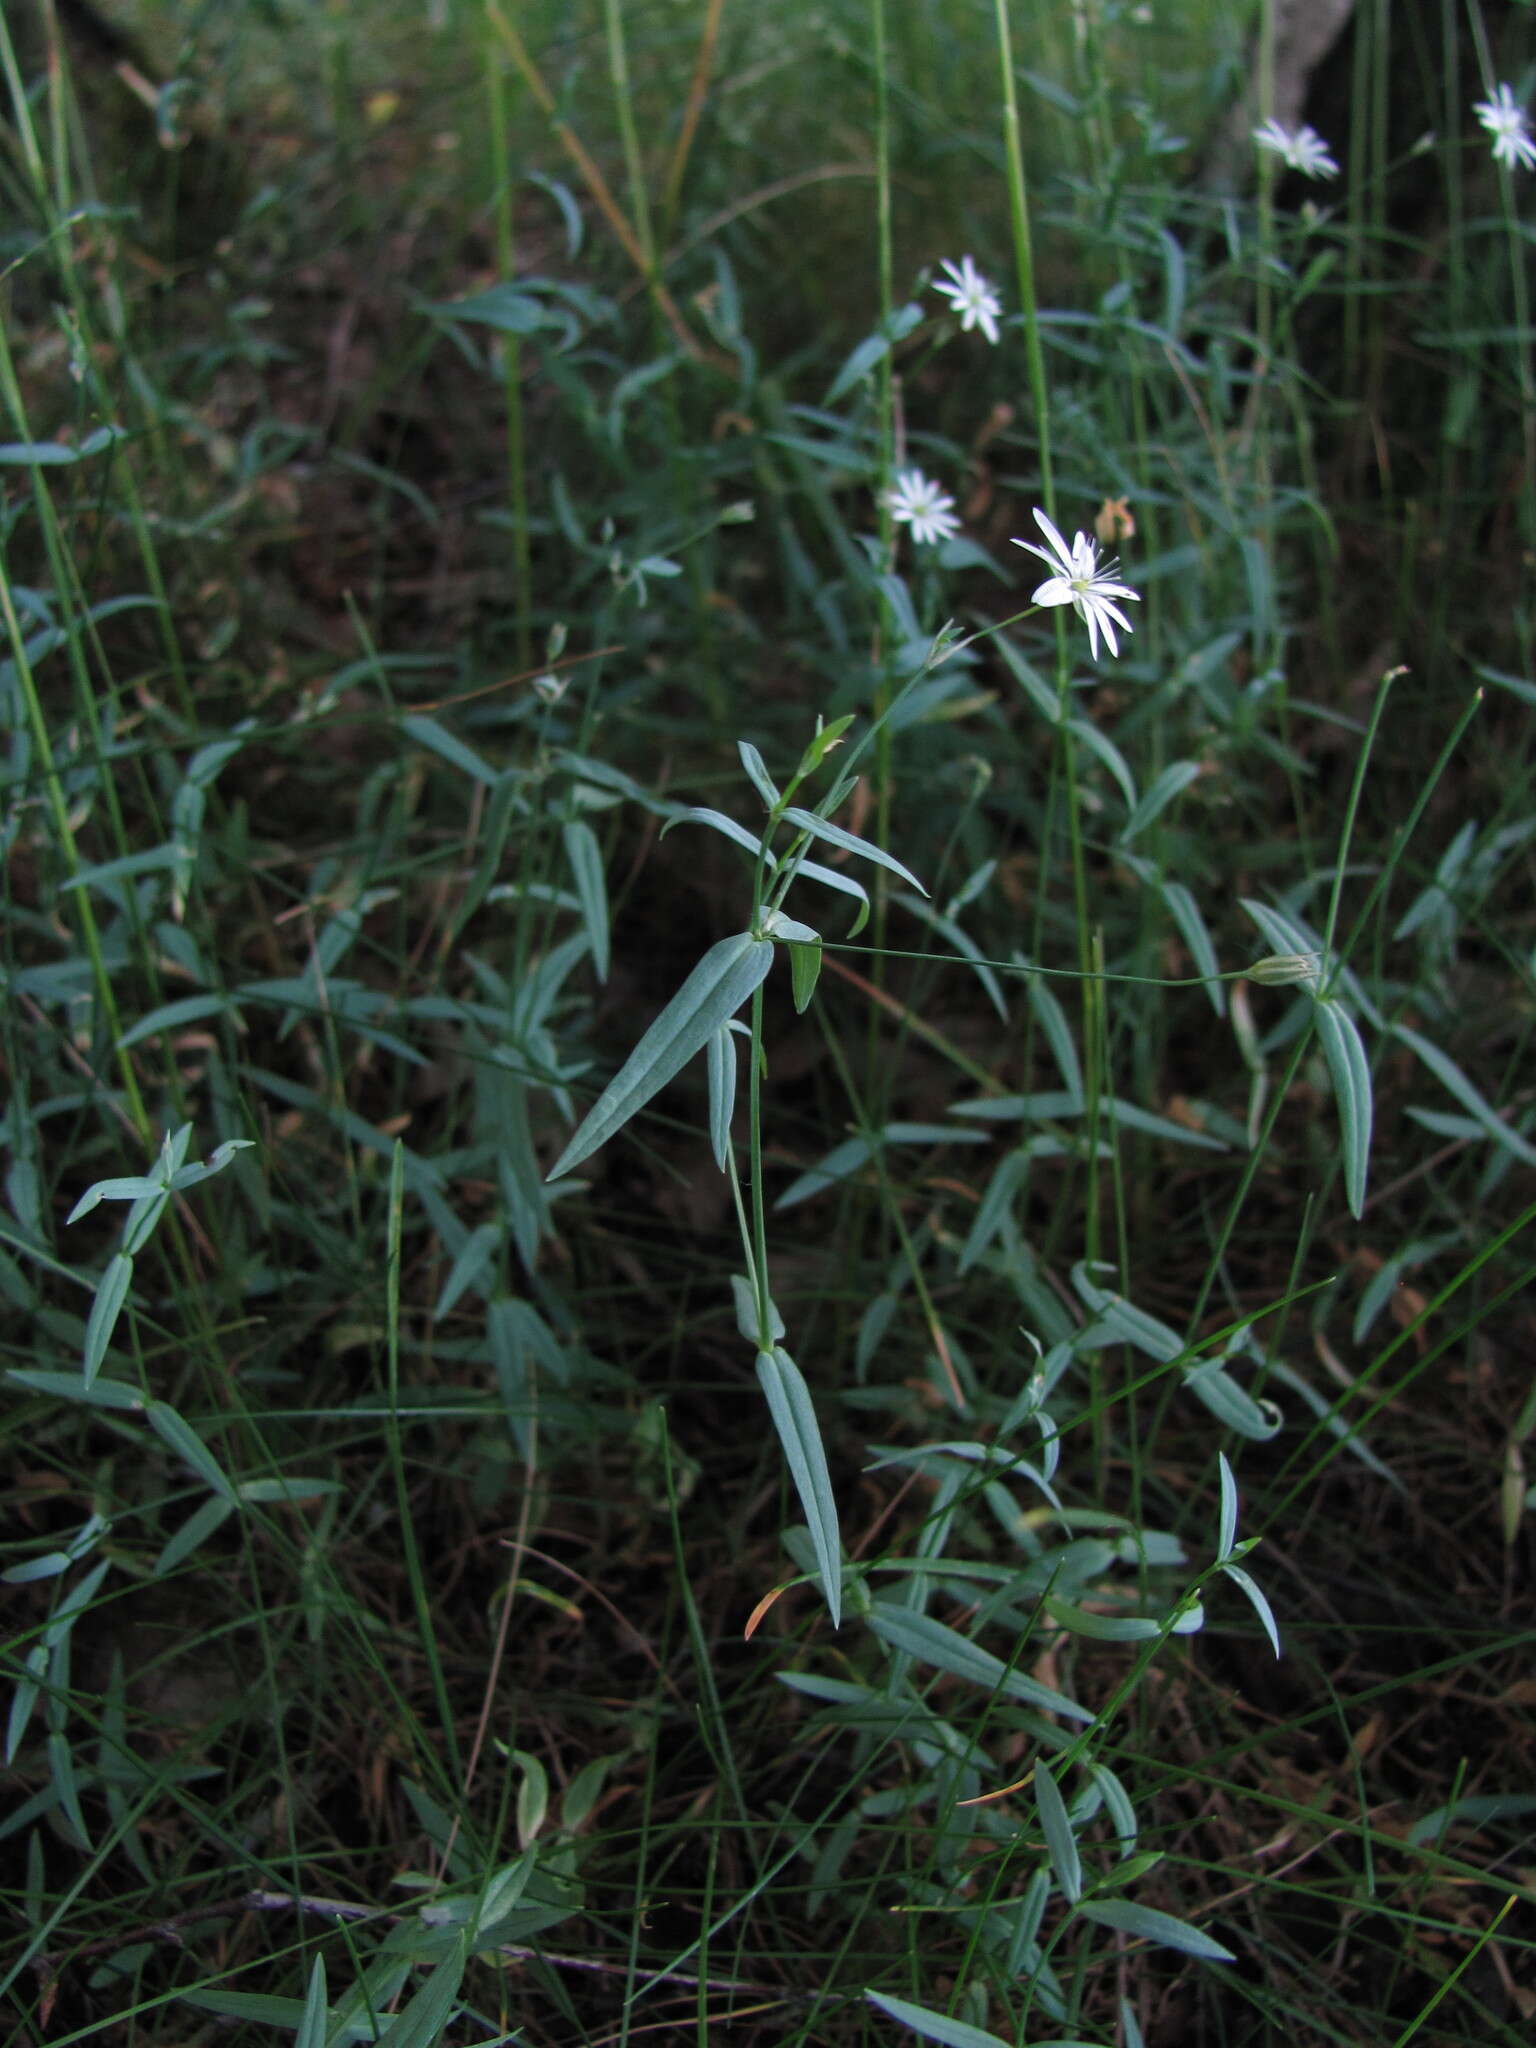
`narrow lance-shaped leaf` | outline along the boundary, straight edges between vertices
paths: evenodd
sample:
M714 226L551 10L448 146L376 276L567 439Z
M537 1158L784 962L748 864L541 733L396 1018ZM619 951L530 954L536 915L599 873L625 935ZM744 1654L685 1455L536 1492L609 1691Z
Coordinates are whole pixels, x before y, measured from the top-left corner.
M999 1691L1026 1704L1059 1714L1063 1718L1085 1723L1093 1721L1092 1711L1003 1661L937 1619L878 1600L871 1605L868 1617L870 1627L888 1645L962 1678L989 1693Z
M1239 1566L1229 1563L1221 1567L1226 1576L1237 1585L1249 1601L1259 1619L1276 1657L1280 1657L1282 1653L1277 1626L1267 1598L1249 1574Z
M153 1399L145 1405L144 1414L151 1427L172 1452L180 1458L216 1495L233 1504L238 1500L234 1487L196 1431L168 1403Z
M770 813L780 802L780 793L772 780L757 748L748 742L739 740L737 744L742 766Z
M1009 2048L998 2035L977 2026L911 2003L893 1995L867 1989L864 1996L872 2005L926 2040L942 2044L944 2048Z
M707 825L731 840L755 857L763 853L760 835L753 833L726 814L707 807L693 806L669 818L662 830L663 837L678 823L691 821ZM771 871L777 864L770 851L764 857L765 866Z
M1084 1901L1077 1910L1086 1918L1100 1925L1154 1942L1205 1960L1229 1962L1236 1960L1233 1953L1200 1930L1172 1915L1122 1899Z
M791 806L783 813L786 821L817 838L848 852L869 860L895 874L926 897L929 893L909 870L884 850L819 816L798 806Z
M820 974L822 961L822 947L819 939L813 944L792 944L789 949L791 965L794 1008L802 1015L810 1005Z
M1358 1030L1342 1007L1332 999L1320 999L1314 1002L1314 1017L1331 1078L1340 1120L1346 1195L1351 1214L1359 1219L1363 1210L1372 1126L1372 1093L1369 1066Z
M329 2012L324 1958L318 1955L313 1960L304 2006L293 2048L325 2048Z
M562 826L562 841L573 879L591 954L594 971L600 984L606 982L609 963L609 912L601 850L591 827L581 820L573 820Z
M1391 1026L1393 1032L1448 1089L1489 1136L1527 1164L1536 1164L1536 1149L1516 1130L1502 1119L1456 1064L1418 1032L1400 1022Z
M772 967L773 944L746 932L718 942L702 959L675 996L649 1028L619 1072L597 1100L546 1178L554 1180L588 1157L621 1128L700 1050L758 987Z
M729 1025L721 1025L712 1033L707 1045L709 1106L711 1144L717 1166L724 1172L728 1160L730 1144L730 1132L735 1100L737 1076L736 1054Z
M1053 1871L1059 1888L1069 1903L1076 1904L1081 1895L1081 1863L1065 1802L1051 1770L1042 1762L1036 1765L1034 1784L1037 1809Z
M1238 1498L1235 1479L1224 1453L1218 1452L1220 1491L1220 1513L1217 1552L1220 1559L1230 1556L1235 1541L1238 1515Z
M757 1370L807 1521L833 1625L840 1624L841 1582L840 1544L836 1509L820 1433L808 1389L797 1365L778 1344L770 1351L758 1351Z
M87 1325L83 1359L84 1382L88 1388L94 1382L106 1355L117 1320L128 1294L133 1272L133 1259L120 1251L108 1263L97 1288Z

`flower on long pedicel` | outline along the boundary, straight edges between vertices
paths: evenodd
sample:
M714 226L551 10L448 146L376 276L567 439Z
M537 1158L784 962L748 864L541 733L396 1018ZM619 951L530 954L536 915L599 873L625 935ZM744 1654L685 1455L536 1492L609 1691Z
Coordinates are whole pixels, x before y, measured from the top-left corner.
M1473 109L1482 125L1493 138L1492 147L1493 158L1511 168L1536 168L1536 143L1526 111L1516 103L1511 87L1506 83L1500 83L1493 99L1475 104Z
M1035 509L1033 516L1049 545L1044 548L1027 540L1015 539L1013 543L1039 557L1054 573L1032 593L1032 602L1046 607L1070 603L1088 626L1091 652L1096 659L1098 636L1101 631L1113 656L1119 654L1114 628L1118 626L1128 634L1134 630L1113 599L1140 601L1138 594L1114 578L1118 560L1099 564L1097 544L1085 533L1077 531L1070 547L1043 510Z
M975 266L967 253L958 265L947 259L941 260L941 268L948 273L948 281L936 279L932 288L949 299L954 310L960 314L963 332L979 326L989 343L996 345L999 339L998 319L1002 311L1001 301L989 281Z
M1336 176L1339 168L1322 137L1308 124L1292 131L1272 117L1253 130L1253 139L1260 149L1279 155L1288 167L1310 178L1330 178Z
M914 540L923 543L948 539L960 531L960 523L954 512L955 500L919 470L913 468L899 471L885 497L887 507L896 522L910 525Z

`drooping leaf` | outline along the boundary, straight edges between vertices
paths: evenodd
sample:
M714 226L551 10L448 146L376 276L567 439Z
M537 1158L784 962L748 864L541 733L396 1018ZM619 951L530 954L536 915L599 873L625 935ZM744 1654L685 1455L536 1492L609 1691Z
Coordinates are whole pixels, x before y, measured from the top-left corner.
M735 1100L737 1077L737 1058L730 1026L726 1024L717 1027L707 1042L708 1070L709 1119L712 1150L718 1167L724 1172L729 1156L730 1132Z
M1314 1018L1330 1075L1339 1115L1346 1195L1351 1214L1359 1219L1363 1211L1372 1126L1373 1105L1369 1065L1361 1038L1353 1022L1336 1000L1327 998L1314 1001Z
M1224 1564L1222 1570L1243 1592L1253 1607L1263 1627L1277 1659L1282 1655L1277 1625L1267 1598L1248 1573L1236 1564Z
M821 817L798 806L791 806L784 812L785 820L816 838L850 853L869 860L895 874L926 898L929 893L908 869L882 849Z
M1081 1861L1065 1803L1052 1771L1042 1760L1036 1763L1034 1778L1036 1806L1056 1882L1069 1904L1076 1904L1081 1896Z
M806 1517L834 1629L840 1624L841 1590L841 1556L837 1515L822 1441L809 1391L796 1364L777 1343L771 1351L757 1353L757 1372Z
M797 1014L803 1014L809 1006L819 979L822 962L822 947L819 939L813 944L799 943L791 944L789 951L791 967L793 999Z
M707 807L691 806L669 819L662 829L662 837L677 823L691 821L708 825L757 858L762 851L760 837L726 814ZM764 865L770 870L777 865L774 857L770 851L765 858Z

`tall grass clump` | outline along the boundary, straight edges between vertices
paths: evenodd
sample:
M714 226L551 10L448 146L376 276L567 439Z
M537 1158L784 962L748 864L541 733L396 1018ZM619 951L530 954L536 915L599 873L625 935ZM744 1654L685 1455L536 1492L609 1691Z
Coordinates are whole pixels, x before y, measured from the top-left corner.
M1529 1223L1536 1217L1531 715L1533 37L1523 9L1360 0L1333 51L1296 73L1288 9L857 0L773 11L708 0L94 8L45 0L0 22L0 817L4 833L5 1899L0 1991L17 2042L1001 2044L1520 2043L1536 2013Z

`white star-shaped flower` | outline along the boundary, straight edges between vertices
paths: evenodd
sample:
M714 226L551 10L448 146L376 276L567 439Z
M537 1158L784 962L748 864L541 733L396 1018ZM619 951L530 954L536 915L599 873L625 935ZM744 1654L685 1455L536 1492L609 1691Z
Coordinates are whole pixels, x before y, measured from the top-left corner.
M1275 119L1269 119L1253 130L1253 139L1260 149L1279 155L1288 167L1310 178L1330 178L1336 176L1339 168L1322 137L1309 124L1290 131Z
M1016 539L1012 542L1041 559L1055 572L1032 593L1032 603L1048 607L1070 603L1088 626L1091 653L1096 659L1098 636L1101 631L1113 656L1119 654L1114 629L1116 624L1129 635L1134 629L1113 600L1117 598L1140 602L1139 595L1114 578L1119 562L1113 559L1100 566L1096 544L1085 532L1076 532L1070 548L1044 511L1035 508L1033 516L1049 545L1046 549L1026 540Z
M960 531L960 523L954 512L955 500L919 470L914 468L899 471L884 499L894 521L910 525L914 540L923 543L948 539Z
M1511 87L1506 83L1500 83L1493 99L1475 104L1473 109L1480 122L1493 138L1492 153L1495 159L1512 169L1536 167L1536 144L1526 112L1516 102Z
M998 319L1002 311L1001 301L989 281L975 266L969 254L962 257L958 266L948 259L941 260L941 268L948 273L948 280L936 280L932 288L949 299L954 310L961 315L962 332L979 326L989 343L996 345L999 339Z

